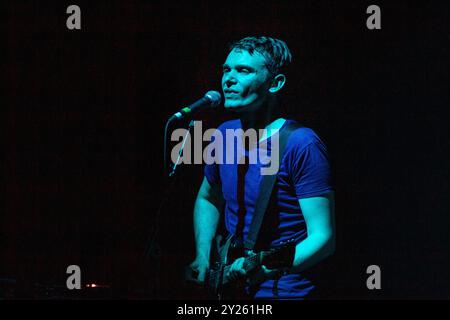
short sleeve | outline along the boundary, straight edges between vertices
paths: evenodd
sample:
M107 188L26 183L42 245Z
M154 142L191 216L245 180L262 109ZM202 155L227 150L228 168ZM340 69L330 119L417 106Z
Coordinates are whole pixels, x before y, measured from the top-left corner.
M290 176L298 199L319 196L333 190L331 183L331 171L327 151L325 145L318 139L314 139L305 146L303 147L296 146L291 150L288 161Z

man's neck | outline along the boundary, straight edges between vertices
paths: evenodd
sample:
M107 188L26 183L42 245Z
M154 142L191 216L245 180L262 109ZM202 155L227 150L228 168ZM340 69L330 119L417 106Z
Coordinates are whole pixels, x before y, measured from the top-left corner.
M282 127L286 120L282 118L280 114L276 105L268 105L261 108L255 112L244 113L239 116L244 131L251 128L260 131L258 130L266 129L261 137L259 137L259 142L271 136L278 131Z

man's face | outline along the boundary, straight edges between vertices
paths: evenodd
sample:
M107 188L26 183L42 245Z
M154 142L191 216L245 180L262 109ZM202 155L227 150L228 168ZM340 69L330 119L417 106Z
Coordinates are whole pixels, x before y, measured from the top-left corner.
M255 51L251 56L249 52L244 50L234 49L229 54L223 66L222 87L225 100L224 107L234 111L254 111L264 104L269 94L269 89L271 82L271 76L265 64L265 59L262 55Z

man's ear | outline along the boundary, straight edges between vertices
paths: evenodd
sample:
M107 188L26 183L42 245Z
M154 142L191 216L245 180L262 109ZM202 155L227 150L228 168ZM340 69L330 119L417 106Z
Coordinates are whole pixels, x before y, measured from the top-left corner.
M275 93L282 89L286 81L286 79L285 75L281 74L276 75L273 80L269 89L269 92L274 93Z

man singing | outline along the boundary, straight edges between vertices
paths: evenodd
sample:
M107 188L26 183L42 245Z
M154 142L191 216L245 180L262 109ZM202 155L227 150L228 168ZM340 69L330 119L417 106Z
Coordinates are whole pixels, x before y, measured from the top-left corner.
M313 280L307 275L314 271L312 267L333 253L335 249L334 199L329 162L325 145L313 130L299 125L289 135L284 149L279 156L279 166L271 199L258 238L259 248L253 252L277 247L291 239L294 247L292 260L289 265L275 269L263 264L250 271L245 263L245 255L232 261L224 277L231 282L240 279L246 279L245 292L249 298L278 299L302 299L310 297L317 287ZM227 129L257 130L266 129L266 135L258 137L257 146L246 146L244 141L224 140L224 152L230 149L228 144L234 144L233 149L247 160L251 152L263 145L269 149L268 154L279 151L271 148L270 138L296 122L282 117L277 98L280 94L286 81L285 69L293 59L285 41L262 36L245 38L232 44L223 67L222 84L225 108L235 113L236 119L225 122L218 129L225 138ZM243 164L237 160L235 163L214 163L205 165L204 176L194 207L194 228L196 247L196 257L190 268L197 272L197 280L203 283L211 264L210 255L219 222L223 222L224 227L229 234L234 236L238 244L246 241L259 196L262 178L261 162Z

